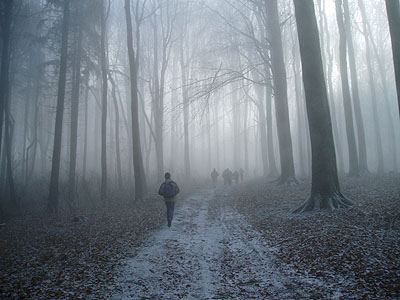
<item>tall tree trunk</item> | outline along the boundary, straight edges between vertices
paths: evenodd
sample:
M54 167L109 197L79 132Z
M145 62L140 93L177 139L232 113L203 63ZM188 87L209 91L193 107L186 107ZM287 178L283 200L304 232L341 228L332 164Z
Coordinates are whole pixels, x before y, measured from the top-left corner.
M219 135L219 112L218 114L219 107L218 103L219 99L218 94L215 98L214 103L214 128L215 126L214 133L214 142L215 144L214 149L215 155L216 169L219 170L220 166L219 141L220 140Z
M357 126L359 167L359 172L368 172L367 155L367 151L365 135L364 122L362 116L360 100L358 86L358 81L357 70L356 68L353 41L351 30L351 22L349 9L348 4L348 0L343 0L345 27L346 36L348 48L349 65L351 80L351 85L354 108L355 117Z
M297 119L297 133L298 137L299 157L299 170L300 176L305 176L305 164L306 158L304 148L304 140L305 134L303 134L303 129L302 114L303 110L301 109L302 105L301 101L302 99L301 85L301 81L298 70L300 66L298 58L296 52L296 45L292 37L293 46L292 50L293 56L293 61L292 65L294 78L295 90L296 105Z
M106 42L106 17L106 4L104 0L102 2L101 30L101 39L100 58L102 78L102 96L101 107L102 111L101 124L101 199L103 203L107 196L107 153L106 149L107 141L107 104L108 82L107 73L108 75L108 68Z
M348 78L347 67L346 40L346 36L344 22L343 17L342 4L342 0L335 1L336 9L336 14L339 31L340 41L339 40L340 70L342 87L343 99L343 103L345 115L346 130L347 136L348 147L349 157L349 175L353 176L358 175L359 171L357 151L354 129L353 120L353 116L350 93Z
M47 208L49 213L57 213L58 209L58 200L59 192L58 188L59 182L59 175L61 155L62 129L64 106L65 92L66 82L67 60L68 41L69 21L70 14L69 5L70 0L65 0L63 10L63 22L62 29L61 50L60 67L58 85L57 105L55 127L55 131L52 164L50 185Z
M264 94L264 87L256 83L254 88L258 99L257 108L258 114L258 118L259 136L261 145L261 158L263 169L263 176L267 176L268 174L268 153L267 136L266 127L267 129L266 121L267 119L265 115L264 100L265 99Z
M85 102L84 123L84 134L83 155L83 166L82 173L83 181L85 181L86 176L87 162L87 158L88 138L88 119L89 91L90 87L89 86L89 73L87 70L85 73Z
M276 164L276 160L274 146L275 145L274 138L274 131L272 111L272 93L271 82L267 82L266 91L266 118L267 134L267 151L269 171L268 176L273 178L279 175L278 169ZM270 75L270 69L271 68L267 67L268 72L266 76L268 79Z
M366 50L366 60L369 79L369 84L371 96L372 108L374 130L376 139L376 147L378 162L377 172L380 174L384 172L383 156L382 141L381 137L378 113L377 101L375 85L375 79L373 73L370 48L369 41L368 29L367 27L368 21L363 1L362 0L358 0L359 5L362 18L363 22L363 32Z
M9 82L10 62L10 40L11 26L13 10L13 0L5 0L3 4L4 6L4 18L2 26L2 53L1 62L0 85L0 150L2 147L2 139L4 116L4 111L7 100L9 93L10 86Z
M127 28L127 39L128 55L130 68L131 90L131 104L132 126L132 143L133 159L135 183L135 199L142 199L147 191L147 187L143 164L140 139L139 122L138 97L138 92L137 75L139 56L135 56L135 52L133 47L131 14L130 9L130 0L125 0L125 8ZM137 25L136 32L138 41L140 31Z
M189 138L189 101L188 97L186 73L187 72L188 62L184 62L183 49L183 44L180 45L180 59L182 83L183 118L184 124L184 155L185 175L188 180L191 175L190 165Z
M373 39L370 39L376 58L378 62L378 68L381 79L383 95L384 95L384 100L385 116L388 120L389 136L390 140L389 140L391 159L390 165L391 165L393 171L397 172L398 168L397 163L397 150L396 135L394 125L394 121L392 115L392 111L390 107L390 98L388 92L388 87L387 85L385 65L383 58L379 53L376 45ZM368 28L369 28L369 32L372 32L368 22L367 24Z
M386 6L389 26L392 44L392 48L394 68L396 83L397 94L398 100L399 112L400 114L400 5L399 0L386 0Z
M312 151L312 182L311 195L302 206L298 208L295 212L309 211L323 209L332 209L349 206L352 203L341 194L339 182L337 174L336 159L330 115L325 81L321 55L319 37L315 14L313 1L302 2L294 0L297 27L301 57L303 74L303 80L305 92Z
M321 31L326 34L326 39L321 41L321 52L322 58L324 63L327 67L326 73L327 75L328 101L330 101L330 107L333 129L338 168L339 173L344 171L344 162L342 146L341 145L337 117L337 113L335 105L335 101L333 87L333 58L331 46L331 41L325 9L322 9L321 0L319 0L318 4L320 16L321 17L320 22ZM327 57L325 57L324 52L324 41L326 41ZM321 38L325 35L321 34Z
M239 168L240 156L240 141L239 143L240 134L239 129L240 131L240 107L239 109L240 104L238 98L238 91L237 86L234 82L232 85L232 100L231 104L232 106L233 140L233 166L234 170L233 171L237 170Z
M72 213L75 214L76 212L76 164L77 150L78 128L79 102L80 91L81 75L81 65L82 31L82 25L78 22L78 32L75 51L74 63L73 70L75 74L74 79L72 90L71 105L71 109L70 150L69 173L69 205Z
M110 73L109 77L112 87L112 92L111 92L113 100L114 107L115 113L115 135L116 151L117 177L120 190L123 186L122 175L122 171L120 153L120 144L119 123L119 111L116 93L116 84Z
M267 2L267 23L269 31L269 36L271 43L271 65L273 77L275 102L275 110L276 114L279 148L281 167L281 175L279 181L280 184L296 184L293 156L291 134L289 118L289 112L287 94L287 86L285 65L284 63L280 24L277 4L277 0L271 0Z

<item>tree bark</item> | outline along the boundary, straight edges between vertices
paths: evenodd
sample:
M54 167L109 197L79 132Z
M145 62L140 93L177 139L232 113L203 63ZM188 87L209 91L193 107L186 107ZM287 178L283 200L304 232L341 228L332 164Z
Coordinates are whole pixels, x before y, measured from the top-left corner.
M59 192L58 188L59 182L59 175L61 155L62 129L64 106L66 79L67 62L68 42L69 20L70 15L69 4L70 0L65 0L63 10L63 18L62 33L61 48L60 67L58 84L57 107L56 111L55 132L52 163L51 175L47 209L49 214L56 214L58 211L58 200Z
M337 173L336 159L330 115L325 81L321 55L319 37L315 14L313 1L294 1L297 27L301 57L302 65L303 82L305 91L307 112L308 116L312 153L312 182L311 195L302 206L294 211L299 212L326 209L332 209L349 206L352 203L341 194Z
M389 26L392 44L392 48L394 68L396 83L399 112L400 114L400 7L399 0L386 0L386 6Z

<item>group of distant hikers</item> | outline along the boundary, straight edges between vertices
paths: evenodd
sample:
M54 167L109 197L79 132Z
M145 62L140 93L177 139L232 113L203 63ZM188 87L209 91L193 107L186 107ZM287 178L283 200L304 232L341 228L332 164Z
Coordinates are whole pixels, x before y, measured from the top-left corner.
M176 182L171 179L171 174L167 171L164 176L165 180L160 186L158 193L162 197L163 195L167 210L167 219L168 227L171 227L174 212L175 202L175 197L180 191L180 190ZM237 185L239 181L243 181L244 174L244 170L241 168L233 172L228 168L223 171L222 176L224 180L224 185L232 185L232 181L233 179ZM214 185L216 187L217 180L219 175L215 168L211 173L211 178Z
M224 181L224 185L232 185L232 180L234 180L236 184L238 184L240 178L240 181L243 181L244 173L244 171L241 167L240 169L233 172L228 168L223 171L222 176ZM211 177L214 185L216 185L217 181L217 179L219 175L215 168L214 168L212 172L211 173Z

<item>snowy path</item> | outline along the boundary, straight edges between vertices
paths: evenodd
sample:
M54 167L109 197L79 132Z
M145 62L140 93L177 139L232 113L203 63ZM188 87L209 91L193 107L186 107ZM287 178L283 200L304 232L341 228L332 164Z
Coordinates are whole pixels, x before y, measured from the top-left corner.
M309 298L309 294L292 287L295 281L306 287L312 284L320 285L321 283L303 280L288 270L280 270L272 263L273 259L272 250L265 239L247 223L243 217L223 204L229 200L228 191L221 188L216 190L212 189L203 189L196 194L180 201L175 210L175 214L171 229L166 226L150 235L140 249L125 261L118 284L120 292L114 295L113 299L277 299L290 299Z

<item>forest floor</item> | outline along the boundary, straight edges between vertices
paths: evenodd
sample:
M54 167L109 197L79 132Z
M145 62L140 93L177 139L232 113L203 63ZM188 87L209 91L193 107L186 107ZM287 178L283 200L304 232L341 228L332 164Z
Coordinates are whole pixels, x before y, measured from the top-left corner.
M177 203L172 228L166 226L164 201L156 198L147 200L147 205L137 204L109 209L84 217L77 222L67 219L46 219L27 217L14 220L0 227L0 299L9 299L239 299L399 299L400 293L400 175L376 177L342 178L341 183L343 194L356 203L353 208L327 212L296 214L290 213L303 202L309 194L310 181L302 181L297 186L278 186L261 179L250 181L231 187L202 187L180 197Z

